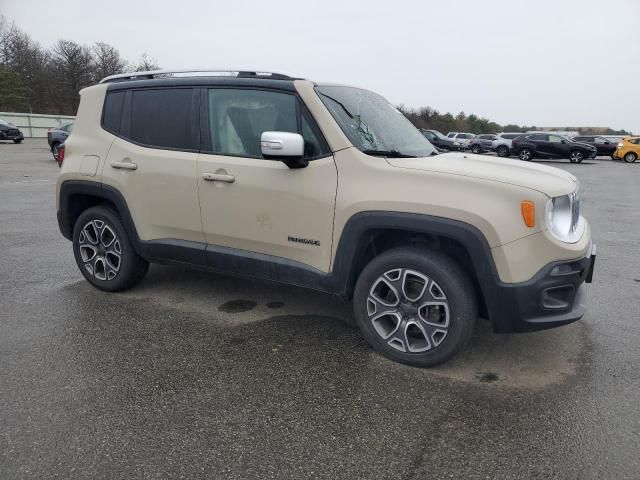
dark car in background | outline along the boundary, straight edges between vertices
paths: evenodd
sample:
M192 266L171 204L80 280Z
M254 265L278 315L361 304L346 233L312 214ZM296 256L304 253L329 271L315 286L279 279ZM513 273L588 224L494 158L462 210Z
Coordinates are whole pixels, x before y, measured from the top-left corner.
M573 163L580 163L585 159L593 158L597 155L597 151L595 147L586 143L576 142L564 136L547 133L534 133L530 134L525 134L517 138L512 141L512 149L522 161L529 161L535 158L557 158L568 159Z
M474 137L470 142L468 148L472 153L476 154L480 154L486 152L491 151L493 142L496 138L496 135L492 134L481 134Z
M609 156L613 158L613 154L615 151L619 142L615 142L607 138L601 136L593 135L582 135L580 136L572 137L572 140L584 143L588 143L596 148L598 156Z
M70 134L73 127L73 123L68 123L58 127L49 129L47 133L47 140L55 160L58 161L59 148L66 140Z
M17 144L20 143L24 140L24 136L18 128L12 124L1 119L0 120L0 141L4 140L7 141L12 141Z
M453 150L459 150L460 147L454 145L454 141L450 139L445 136L440 132L436 130L420 129L421 133L429 140L429 142L439 149L448 151Z

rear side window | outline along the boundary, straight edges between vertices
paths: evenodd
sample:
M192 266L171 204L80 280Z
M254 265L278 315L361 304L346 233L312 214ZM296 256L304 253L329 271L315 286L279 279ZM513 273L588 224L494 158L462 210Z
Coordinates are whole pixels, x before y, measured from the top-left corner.
M193 143L195 127L194 122L194 90L190 88L173 88L171 89L159 89L137 90L132 91L130 122L127 137L137 143L152 147L184 150L190 150L199 148Z
M527 137L528 139L536 141L548 141L549 136L546 134L534 134Z
M120 131L125 91L118 91L116 92L108 92L105 99L103 114L103 127L107 130L117 135Z
M523 134L505 134L501 136L506 139L511 139L511 140L516 138L522 135Z

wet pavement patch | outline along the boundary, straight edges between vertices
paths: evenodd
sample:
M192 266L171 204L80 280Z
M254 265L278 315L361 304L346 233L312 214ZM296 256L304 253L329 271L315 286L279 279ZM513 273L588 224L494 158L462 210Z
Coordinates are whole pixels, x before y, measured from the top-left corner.
M499 378L497 374L493 372L485 372L477 375L478 380L483 383L491 383L497 381Z
M284 307L285 303L281 301L274 301L266 304L267 307L271 309L278 309Z
M218 307L218 310L227 313L240 313L249 311L253 309L257 306L256 302L249 300L241 299L237 299L226 302Z

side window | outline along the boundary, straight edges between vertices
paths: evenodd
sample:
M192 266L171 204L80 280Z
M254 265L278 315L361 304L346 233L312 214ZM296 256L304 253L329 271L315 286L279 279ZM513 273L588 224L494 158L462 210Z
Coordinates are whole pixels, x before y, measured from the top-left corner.
M190 150L197 148L193 139L193 88L172 88L170 89L156 89L136 90L132 91L130 129L128 137L135 142L145 145L162 148Z
M321 136L305 112L298 123L299 110L296 97L292 94L260 90L221 88L208 90L209 127L211 138L212 152L218 154L262 158L260 140L262 133L266 131L277 131L301 133L305 141L304 155L309 158L318 156L327 151Z
M531 140L538 141L548 141L549 136L545 134L534 134L527 137Z
M604 139L606 138L599 137L595 137L594 140L595 143L598 144L605 144L608 140Z
M118 91L114 92L108 92L106 96L103 111L102 125L107 130L115 134L119 134L120 130L124 99L125 95L125 91Z
M549 142L554 143L562 143L562 139L560 136L554 135L549 135Z

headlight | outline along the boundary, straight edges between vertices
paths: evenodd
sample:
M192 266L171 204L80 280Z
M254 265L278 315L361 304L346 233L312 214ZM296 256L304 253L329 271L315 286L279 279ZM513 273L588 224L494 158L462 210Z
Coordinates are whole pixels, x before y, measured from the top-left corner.
M571 243L577 242L581 237L584 230L584 220L580 214L580 199L579 188L572 193L567 195L552 198L547 202L545 215L548 229L555 238L564 242Z
M457 146L461 145L460 142L455 141L454 140L453 145Z
M623 143L621 142L619 143L618 143L617 147L623 147Z

